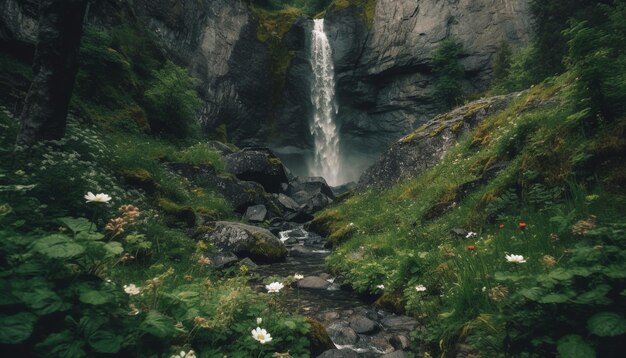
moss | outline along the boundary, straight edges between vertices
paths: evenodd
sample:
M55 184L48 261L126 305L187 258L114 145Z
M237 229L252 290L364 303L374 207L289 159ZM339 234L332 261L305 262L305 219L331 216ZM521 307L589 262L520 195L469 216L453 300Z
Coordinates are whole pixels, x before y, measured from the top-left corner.
M357 7L360 11L362 18L367 26L371 28L373 21L375 13L376 4L376 0L334 0L332 4L329 7L329 11L333 9L345 9L352 6Z
M125 170L121 172L122 176L127 183L133 186L141 188L145 190L150 193L154 192L157 188L157 184L154 179L153 175L145 169L133 169L131 170Z
M278 244L273 240L267 237L266 234L256 232L251 234L255 239L254 243L248 250L252 256L258 259L267 260L271 262L281 261L284 260L287 254L287 250L285 246Z
M353 224L348 224L332 232L328 238L332 245L335 246L347 241L358 231L357 227Z
M335 349L335 346L332 341L323 325L315 319L309 316L305 317L305 322L309 324L310 328L307 337L310 343L310 350L311 356L315 357L330 349Z
M324 212L318 213L312 221L308 223L306 229L310 231L314 232L324 237L330 236L333 232L339 228L338 226L341 225L342 218L338 210L326 210Z
M404 302L402 296L398 294L390 293L389 294L385 293L384 295L380 297L374 302L374 306L381 309L394 313L399 314L405 314Z
M174 202L164 198L158 198L158 206L167 216L171 220L168 220L168 224L175 226L178 226L178 224L183 224L189 227L195 226L196 220L196 215L193 208L188 206L182 206Z

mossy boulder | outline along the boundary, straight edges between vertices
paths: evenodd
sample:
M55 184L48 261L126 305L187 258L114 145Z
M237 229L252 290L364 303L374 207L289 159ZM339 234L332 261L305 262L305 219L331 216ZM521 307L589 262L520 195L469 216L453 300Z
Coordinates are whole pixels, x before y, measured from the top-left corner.
M159 198L158 201L158 206L166 215L167 220L169 225L174 226L179 226L182 224L188 227L193 227L196 223L196 214L193 208L187 206L183 206L176 203L165 198Z
M207 239L217 248L224 252L232 252L241 258L248 257L255 262L260 262L267 263L284 261L287 255L287 248L280 240L267 229L257 227L234 222L216 221L214 230L207 234Z
M320 322L315 319L311 317L305 317L305 321L309 324L310 328L307 338L309 339L310 345L310 352L312 357L316 357L325 351L336 348L328 334L325 328Z
M225 157L228 171L236 176L240 180L257 182L262 185L266 192L277 193L281 190L281 183L288 183L288 179L283 165L279 158L272 152L268 149L260 148L249 148L236 153L230 154Z

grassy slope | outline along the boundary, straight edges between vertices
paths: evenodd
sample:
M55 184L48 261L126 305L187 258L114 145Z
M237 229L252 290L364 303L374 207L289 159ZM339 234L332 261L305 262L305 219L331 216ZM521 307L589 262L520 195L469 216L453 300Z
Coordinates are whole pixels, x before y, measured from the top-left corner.
M607 124L593 133L585 133L579 118L564 99L570 80L564 76L528 90L502 112L486 119L470 135L464 136L439 164L416 178L405 181L387 190L359 193L339 205L318 214L313 225L326 231L339 245L328 260L330 268L341 275L358 291L383 294L379 302L423 318L429 329L419 337L445 351L456 342L470 340L486 354L512 349L504 344L504 334L523 340L509 327L512 316L508 308L528 302L516 295L516 288L539 285L531 279L546 271L574 266L571 249L583 239L571 231L572 224L594 215L595 225L611 227L614 223L625 224L626 194L624 190L624 164L626 118ZM478 178L490 165L506 161L510 164L494 179L454 204L455 190L462 184ZM568 332L568 324L564 323L551 333L544 333L541 327L547 324L538 319L535 338L550 337L552 344ZM538 110L521 113L519 109L532 100L558 99L558 103ZM451 211L430 220L425 218L432 208L442 203L454 207ZM500 279L497 274L514 269L519 270L521 284ZM460 240L449 233L455 227L478 233L475 237ZM528 261L515 267L504 259L506 254L522 254ZM624 281L620 278L607 296L618 296L612 304L625 301L619 293ZM556 266L543 262L545 254L556 259ZM526 347L528 351L555 348L537 343L540 348ZM415 285L424 285L428 290L418 293ZM517 228L520 221L527 222L527 229ZM375 287L384 283L384 292ZM568 281L564 286L581 284Z

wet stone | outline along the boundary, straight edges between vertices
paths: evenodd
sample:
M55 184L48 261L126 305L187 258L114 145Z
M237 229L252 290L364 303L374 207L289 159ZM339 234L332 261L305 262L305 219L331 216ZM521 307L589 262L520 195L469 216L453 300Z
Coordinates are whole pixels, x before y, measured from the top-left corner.
M377 330L377 323L368 318L362 316L358 316L351 319L349 323L351 328L353 328L355 332L362 334L372 333Z
M247 208L246 212L244 216L245 219L250 222L263 222L265 219L267 215L267 210L265 206L266 205L255 205Z
M306 256L311 254L313 253L311 248L304 246L300 245L296 245L289 250L289 256L296 257Z
M333 341L337 344L342 345L352 345L356 344L359 339L359 337L353 329L349 327L341 327L338 331L332 332L333 337Z
M397 350L405 350L409 348L410 346L410 342L408 338L404 335L393 335L389 340L390 344Z
M298 287L302 288L311 289L319 289L324 290L328 288L331 284L331 283L327 281L322 278L315 276L308 276L297 282L298 283Z
M382 325L389 331L411 331L417 326L417 322L415 319L405 316L400 316L392 315L385 318L381 321Z

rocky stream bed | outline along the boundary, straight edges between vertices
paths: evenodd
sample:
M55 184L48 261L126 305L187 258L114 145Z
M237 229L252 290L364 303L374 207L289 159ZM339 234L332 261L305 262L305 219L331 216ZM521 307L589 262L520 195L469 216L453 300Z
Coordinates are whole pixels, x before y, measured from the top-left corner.
M414 355L409 352L409 333L418 326L418 322L412 318L395 314L378 309L356 293L342 286L341 277L334 277L326 272L325 257L331 252L323 248L325 240L318 235L305 231L300 225L293 229L279 232L279 238L288 246L289 254L284 262L260 265L254 269L261 278L253 283L259 291L264 291L263 279L271 276L286 277L299 273L305 277L282 290L280 300L283 306L302 315L311 317L322 323L337 349L324 351L319 357L409 357Z

